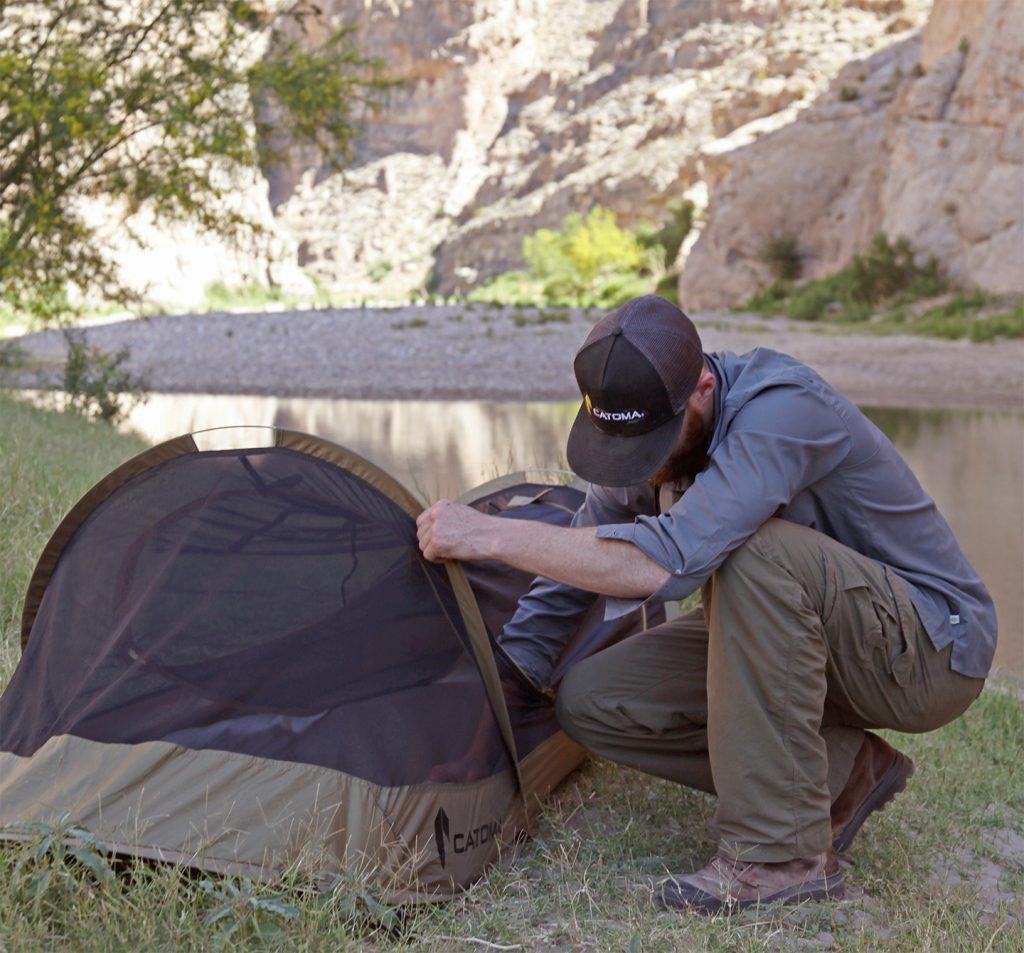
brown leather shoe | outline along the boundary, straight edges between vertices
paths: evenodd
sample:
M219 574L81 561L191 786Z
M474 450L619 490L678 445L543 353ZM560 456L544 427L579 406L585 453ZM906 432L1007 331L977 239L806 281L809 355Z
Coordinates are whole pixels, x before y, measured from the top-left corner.
M794 904L809 900L838 899L845 895L845 880L834 851L828 850L815 857L778 863L749 863L716 856L702 869L692 874L670 878L662 884L658 902L663 909L695 912L707 916L719 913L730 915L751 907L773 904Z
M888 744L884 740L870 732L865 732L865 739L855 759L854 765L845 787L831 808L831 820L833 836L833 849L839 853L848 849L855 836L870 814L882 808L904 789L915 768L911 759Z

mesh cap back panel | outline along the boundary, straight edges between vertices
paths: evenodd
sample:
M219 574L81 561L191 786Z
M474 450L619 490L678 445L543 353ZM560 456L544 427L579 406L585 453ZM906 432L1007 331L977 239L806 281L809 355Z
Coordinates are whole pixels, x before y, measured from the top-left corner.
M287 448L192 453L150 470L121 487L90 515L64 550L43 597L22 662L0 702L0 749L28 756L53 735L71 734L101 742L132 743L155 740L325 766L389 786L434 781L473 781L510 767L445 570L420 557L413 518L388 497L344 469Z

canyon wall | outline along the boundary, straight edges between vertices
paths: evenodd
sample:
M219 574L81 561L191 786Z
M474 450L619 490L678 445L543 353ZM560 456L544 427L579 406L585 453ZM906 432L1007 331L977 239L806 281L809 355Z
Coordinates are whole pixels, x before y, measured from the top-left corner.
M935 255L955 282L1000 294L1024 291L1024 0L936 0L922 33L845 66L815 103L792 122L751 143L709 156L702 166L710 191L707 223L687 259L680 280L680 300L692 308L734 307L773 280L762 255L767 239L790 234L799 242L805 278L819 277L842 267L879 232L907 238L922 255Z
M715 149L740 130L748 140L790 121L823 90L843 65L913 34L923 23L928 3L907 0L565 0L317 0L315 21L357 23L362 51L380 56L393 74L408 80L381 116L368 116L354 162L343 174L330 174L314 155L300 154L269 175L270 199L279 225L297 243L299 264L318 279L352 298L406 296L428 288L444 293L462 292L488 277L521 265L521 239L538 228L557 226L566 214L601 204L612 208L626 225L663 218L667 203L688 194L700 204Z

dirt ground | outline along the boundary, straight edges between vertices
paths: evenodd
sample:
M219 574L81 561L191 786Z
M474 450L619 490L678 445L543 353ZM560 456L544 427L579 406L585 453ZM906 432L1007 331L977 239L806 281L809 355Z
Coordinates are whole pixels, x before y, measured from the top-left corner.
M87 341L109 352L127 346L131 351L130 365L154 391L338 397L522 400L577 400L571 359L600 313L579 310L420 306L416 307L167 315L90 325ZM1024 407L1024 340L980 344L905 336L885 336L747 315L695 313L707 351L729 350L741 353L759 346L784 351L806 362L857 403L876 406L1013 409ZM28 356L30 367L14 376L15 387L52 386L63 358L63 338L50 330L16 339Z

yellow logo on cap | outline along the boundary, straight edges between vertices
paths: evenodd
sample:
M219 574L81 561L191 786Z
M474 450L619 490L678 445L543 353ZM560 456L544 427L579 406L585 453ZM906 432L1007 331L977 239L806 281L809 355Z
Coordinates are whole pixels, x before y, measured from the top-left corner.
M588 394L583 395L585 399L585 403L588 413L593 413L593 409L591 399Z

